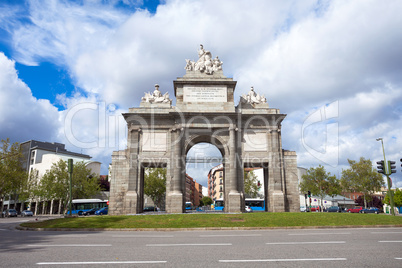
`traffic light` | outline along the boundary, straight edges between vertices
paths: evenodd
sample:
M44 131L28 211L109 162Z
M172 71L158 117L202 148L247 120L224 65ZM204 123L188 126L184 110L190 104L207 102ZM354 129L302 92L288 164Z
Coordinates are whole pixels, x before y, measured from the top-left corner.
M311 197L311 193L312 192L308 191L308 197Z
M402 158L401 157L400 162L402 162ZM402 163L401 166L402 168ZM402 171L402 170L401 169L401 171Z
M395 173L396 173L396 165L395 167L396 162L394 161L388 161L388 169L390 174Z
M378 173L380 173L385 175L385 170L384 161L382 160L377 162L376 162L378 166L377 165L377 169Z

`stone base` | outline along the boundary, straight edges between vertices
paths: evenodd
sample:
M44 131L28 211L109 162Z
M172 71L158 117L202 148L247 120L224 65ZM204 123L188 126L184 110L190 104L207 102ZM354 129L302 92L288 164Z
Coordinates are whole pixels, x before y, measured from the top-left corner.
M242 195L239 193L229 193L228 198L228 210L225 209L225 212L236 213L242 212Z
M184 212L183 205L183 194L181 193L173 193L168 195L168 202L170 205L166 207L166 212L169 213L182 213Z
M124 214L135 214L139 213L139 208L138 210L137 204L139 204L138 196L136 192L132 191L128 191L125 196L124 205Z
M282 191L275 191L273 194L272 198L273 208L273 212L285 212L284 195Z

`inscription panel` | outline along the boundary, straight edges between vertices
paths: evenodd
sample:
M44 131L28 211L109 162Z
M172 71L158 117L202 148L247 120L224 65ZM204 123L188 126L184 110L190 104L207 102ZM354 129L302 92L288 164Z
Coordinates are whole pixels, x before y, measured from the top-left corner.
M247 131L244 135L244 143L243 141L244 147L244 151L248 152L267 151L268 147L267 134L262 132L258 133L259 132L256 133L252 131Z
M165 132L149 132L145 131L143 132L142 143L142 150L145 151L156 151L163 152L167 150L167 133Z
M183 102L227 102L227 87L225 86L211 86L207 87L203 86L184 86L183 89Z

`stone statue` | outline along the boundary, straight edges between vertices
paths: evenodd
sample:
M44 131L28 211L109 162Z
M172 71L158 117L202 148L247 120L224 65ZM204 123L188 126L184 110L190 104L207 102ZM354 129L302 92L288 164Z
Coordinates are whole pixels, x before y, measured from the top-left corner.
M251 87L251 88L248 94L244 94L242 95L243 101L244 102L251 104L257 104L266 103L267 101L264 95L260 95L254 91L254 87Z
M199 59L195 62L188 59L186 59L186 63L185 70L188 71L199 71L199 72L211 75L215 72L221 70L222 70L222 66L223 62L219 60L219 58L212 59L212 54L208 51L204 49L202 44L201 43L199 51L198 49L198 55Z
M157 84L155 84L155 89L153 93L145 92L145 96L141 98L142 102L157 103L171 103L168 92L163 95L159 89L159 85Z

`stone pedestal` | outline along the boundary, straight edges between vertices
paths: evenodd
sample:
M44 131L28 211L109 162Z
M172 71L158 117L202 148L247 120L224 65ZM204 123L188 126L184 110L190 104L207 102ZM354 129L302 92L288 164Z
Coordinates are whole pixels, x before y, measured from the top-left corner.
M229 193L228 198L228 207L227 211L225 208L225 212L236 213L242 212L242 195L239 193L238 193L232 192L234 193Z
M139 211L138 207L137 209L137 204L141 203L139 202L137 193L134 191L128 191L126 194L124 202L125 212L125 213L130 214L137 214Z
M184 205L183 200L183 194L181 193L172 193L168 195L168 199L170 204L166 208L166 212L169 213L183 213L183 209Z
M284 195L282 191L274 191L272 195L273 209L272 213L273 212L285 212L285 210Z

